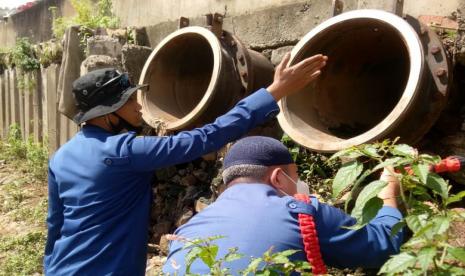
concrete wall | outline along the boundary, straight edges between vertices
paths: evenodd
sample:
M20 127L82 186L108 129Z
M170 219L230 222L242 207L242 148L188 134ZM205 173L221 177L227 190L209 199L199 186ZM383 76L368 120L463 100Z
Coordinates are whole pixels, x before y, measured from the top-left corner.
M226 14L226 16L235 16L249 14L266 9L278 7L293 4L298 4L317 5L321 7L331 7L331 0L296 1L290 0L172 0L168 1L164 0L113 0L114 9L117 16L121 18L122 24L126 26L140 26L153 25L168 21L177 20L180 16L191 17L198 17L208 13L212 13L217 12ZM465 6L465 0L404 0L404 11L414 16L423 14L434 15L449 15L458 8ZM391 9L393 4L393 0L343 0L346 10L361 8L366 8ZM327 9L323 10L313 10L312 15L316 16L322 13L327 13Z
M283 25L278 22L283 18L289 21L293 14L280 15L280 7L287 9L288 6L301 6L301 10L296 11L297 15L302 15L314 17L313 21L307 18L303 18L303 22L294 22L298 25L304 26L311 21L311 24L319 23L330 15L331 0L227 0L113 0L115 14L120 18L123 26L150 26L164 24L165 28L159 26L159 31L152 31L151 42L158 41L157 37L163 36L172 31L176 24L170 23L175 21L181 16L198 19L207 13L219 12L225 14L230 20L234 17L238 19L252 18L257 14L261 15L271 10L276 17L268 17L269 21L264 23L272 29ZM73 16L75 12L71 5L70 0L45 0L30 9L10 17L7 22L0 20L0 47L14 45L16 37L27 36L36 42L49 40L52 36L52 21L51 14L48 8L54 6L58 7L58 14L66 16ZM435 15L449 15L458 8L465 8L465 0L405 0L404 11L415 16L422 14ZM388 10L392 8L393 0L344 0L345 11L360 8L376 8ZM231 20L228 27L234 27ZM202 18L197 24L204 23ZM256 26L249 26L250 30ZM254 30L255 35L260 34ZM258 27L263 30L263 25ZM224 28L228 29L227 23Z
M13 46L17 37L29 37L34 42L39 42L46 41L52 38L52 15L48 8L53 6L57 7L57 14L64 16L73 16L75 12L71 5L69 0L45 0L25 11L10 16L7 21L0 21L0 47Z

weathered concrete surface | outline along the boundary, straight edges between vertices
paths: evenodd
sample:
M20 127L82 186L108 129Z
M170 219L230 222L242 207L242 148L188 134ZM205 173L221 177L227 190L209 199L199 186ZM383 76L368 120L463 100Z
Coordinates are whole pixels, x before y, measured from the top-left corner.
M253 1L245 0L183 0L171 1L155 0L151 1L139 0L114 0L114 9L117 16L121 18L121 21L124 26L144 26L155 25L164 22L176 20L181 16L193 18L199 17L207 13L211 13L218 12L226 15L226 17L233 17L241 15L252 14L266 9L282 7L291 4L303 4L314 5L316 4L328 6L325 10L313 11L312 16L322 16L328 12L332 1L328 0L323 1L319 0L305 1L279 0L257 0ZM465 4L465 0L425 0L421 1L415 0L404 0L404 12L417 16L422 14L441 15L448 15ZM344 0L344 11L365 8L374 8L378 9L391 10L393 5L393 0Z
M87 57L82 63L80 69L80 74L81 76L88 73L89 72L95 70L109 67L113 67L117 69L121 69L120 63L117 58L113 58L109 56L103 55L94 55Z
M122 45L117 37L115 38L108 36L95 35L97 36L90 37L87 41L87 49L86 51L88 56L95 55L106 55L114 58L121 59L121 51Z
M277 65L280 63L286 53L291 51L293 48L293 46L286 46L271 51L271 60L272 64L276 66Z
M152 51L152 49L148 47L133 45L124 45L122 49L122 65L124 71L128 72L130 79L133 83L138 83L142 69L144 65Z
M76 115L78 111L72 93L72 84L80 75L80 66L84 59L84 52L80 44L80 39L78 35L79 28L76 26L66 30L63 49L64 49L58 83L59 111L66 116L71 119Z

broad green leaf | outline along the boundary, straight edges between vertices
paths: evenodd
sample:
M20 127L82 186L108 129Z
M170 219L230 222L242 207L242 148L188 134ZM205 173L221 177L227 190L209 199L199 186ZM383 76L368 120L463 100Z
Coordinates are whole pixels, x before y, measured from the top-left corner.
M273 257L273 262L277 264L284 264L289 262L289 258L285 256L281 255L277 255Z
M225 255L224 260L226 262L231 262L235 260L239 259L243 257L243 254L239 253L236 252L238 252L238 248L237 247L233 247L228 249L229 252Z
M462 191L457 194L452 196L447 199L446 205L448 205L455 202L461 201L465 196L465 191Z
M438 216L433 218L433 224L434 226L432 231L436 234L440 235L443 234L449 229L450 225L450 219L447 217L442 216Z
M374 146L370 144L369 144L362 146L360 149L362 153L369 157L374 158L378 158L382 157L377 153L377 148Z
M193 262L198 258L200 253L201 253L202 249L201 247L194 247L186 254L185 258L186 266L186 273L190 273L190 268Z
M426 184L428 175L430 171L430 166L428 165L423 164L419 164L417 165L413 165L412 168L416 176L417 175L419 177L420 181L424 184Z
M369 223L377 214L379 211L383 206L384 202L380 198L376 197L374 197L369 200L365 205L362 212L362 223L365 224Z
M218 251L218 246L216 245L211 245L211 246L204 248L202 248L202 250L199 255L199 256L204 263L209 267L212 268L215 262Z
M242 258L243 256L244 258L244 255L239 253L231 253L226 255L224 260L227 262L231 262Z
M352 211L351 215L358 220L362 217L362 212L367 202L378 195L378 194L387 184L387 182L378 180L372 182L365 187L364 188L359 195L356 201L354 209Z
M403 247L407 248L411 248L415 250L417 250L417 248L421 247L428 242L428 241L429 240L424 237L411 237L407 242L403 244Z
M382 207L384 202L380 198L376 197L369 199L365 204L360 217L355 219L357 219L357 223L353 226L345 227L344 228L348 229L357 230L363 227L367 224L376 216L378 212Z
M335 177L333 183L333 198L337 198L340 194L343 191L353 183L361 173L363 169L363 165L357 161L353 161L346 163L340 168Z
M410 146L405 144L398 144L400 145L395 145L391 151L392 154L398 156L402 156L407 157L414 158L416 153L416 150Z
M426 185L427 187L431 189L442 197L442 198L447 200L448 196L448 185L446 181L438 175L433 173L430 173L427 178Z
M331 161L337 158L342 157L346 157L350 154L351 156L355 151L356 153L357 149L353 147L350 148L346 149L345 149L335 153L327 160L330 161ZM360 155L358 156L357 157L361 156L361 154L357 154Z
M430 222L429 221L426 225L418 229L416 230L418 231L414 231L414 237L422 237L422 236L428 239L432 239L435 234L436 234L434 230L434 224Z
M422 161L428 162L430 164L436 164L440 162L441 161L441 157L439 156L433 156L426 154L420 154L419 157Z
M448 252L456 259L463 263L465 263L465 249L463 248L454 247L450 247L449 249L448 247Z
M394 225L391 230L390 237L391 238L392 238L400 232L406 225L407 224L403 221L400 221Z
M427 224L428 215L426 214L422 214L420 215L412 215L405 217L405 220L408 226L414 233L417 232L423 227Z
M396 255L388 260L382 267L379 272L379 274L383 274L384 273L388 274L399 273L405 270L410 267L414 266L416 262L416 257L407 253L401 253L397 255Z
M258 267L263 260L262 258L256 258L251 261L248 266L245 270L241 272L241 275L244 275L255 274L256 270L257 272Z
M300 251L301 250L296 250L288 249L290 250L286 250L281 252L275 253L273 257L277 256L278 255L287 257L291 256Z
M425 247L427 248L423 248L418 252L417 256L417 260L423 272L427 270L428 268L432 263L433 259L435 256L437 252L436 248L434 247Z
M373 168L373 171L376 171L385 167L390 166L395 166L395 164L399 162L402 158L400 157L395 157L387 159L386 160L380 163Z
M444 263L438 267L444 271L445 272L441 275L439 275L437 276L442 276L442 275L447 276L452 276L465 275L465 269L460 267L455 266L457 265L446 264L448 263Z

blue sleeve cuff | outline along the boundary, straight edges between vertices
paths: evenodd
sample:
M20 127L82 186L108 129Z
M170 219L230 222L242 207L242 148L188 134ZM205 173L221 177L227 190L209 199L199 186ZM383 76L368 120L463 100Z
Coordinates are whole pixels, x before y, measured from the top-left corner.
M266 119L271 119L275 117L279 114L280 110L278 105L276 101L273 97L265 88L261 88L247 97L242 100L242 101L246 102L249 107L253 110L264 110L269 111L265 114L264 114Z
M400 211L396 208L388 206L383 206L378 212L376 216L376 218L382 217L384 216L388 216L396 218L400 220L404 217L403 216Z

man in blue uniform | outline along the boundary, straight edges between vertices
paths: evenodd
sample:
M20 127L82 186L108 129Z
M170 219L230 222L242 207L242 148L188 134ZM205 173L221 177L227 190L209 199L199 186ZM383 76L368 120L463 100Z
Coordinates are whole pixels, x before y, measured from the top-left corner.
M263 253L272 247L275 253L289 249L300 250L290 259L307 261L298 218L299 213L312 215L317 233L321 255L326 264L335 267L350 268L359 267L376 268L381 266L389 256L398 253L402 240L402 232L390 238L391 228L402 219L395 199L399 192L398 182L396 178L383 173L383 177L389 184L377 195L384 200L384 205L375 218L365 227L357 231L341 228L355 224L355 220L337 208L321 203L314 197L310 197L311 205L289 196L295 194L302 182L298 180L297 167L294 163L287 148L280 142L269 137L253 136L241 139L233 145L225 157L224 164L223 178L228 187L215 202L196 215L187 223L176 230L174 234L180 238L171 242L168 258L163 270L172 276L178 267L178 275L183 275L185 271L185 256L189 249L183 249L184 244L182 240L202 239L219 235L225 237L214 241L219 247L218 257L224 256L230 248L236 247L245 257L241 259L225 264L233 275L246 268L250 261L250 257L261 257ZM208 274L209 270L199 259L191 265L191 273L203 275ZM319 248L310 248L312 253Z
M252 128L276 116L279 111L276 101L303 88L317 77L327 58L318 54L292 66L287 66L289 59L288 54L276 69L274 82L266 89L261 89L238 103L233 109L210 124L169 137L136 137L135 132L119 133L124 129L131 129L141 125L141 107L137 102L134 92L141 87L131 85L126 75L109 68L93 71L73 82L73 91L80 113L74 118L77 124L85 124L80 132L56 152L49 164L49 205L47 222L48 232L44 261L44 270L47 275L145 275L148 229L151 194L150 180L155 169L189 161L220 148L227 143L239 138Z

